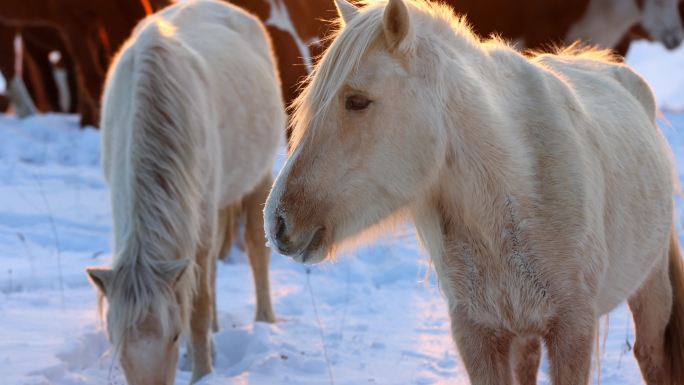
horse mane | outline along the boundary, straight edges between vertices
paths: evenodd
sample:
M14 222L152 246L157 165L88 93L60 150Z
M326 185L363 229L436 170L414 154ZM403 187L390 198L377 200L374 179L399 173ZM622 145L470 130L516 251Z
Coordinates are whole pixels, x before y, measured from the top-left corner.
M201 127L206 125L200 89L204 83L198 71L198 63L187 49L174 37L175 29L167 22L153 18L121 52L115 64L120 87L133 86L129 127L115 127L127 131L124 135L129 135L130 149L111 156L128 156L125 186L113 186L115 194L127 188L130 206L124 216L126 222L124 232L117 240L118 246L113 263L113 280L106 297L110 303L117 303L117 311L109 314L109 329L116 341L122 341L124 331L138 324L151 312L161 324L163 336L169 333L170 325L169 313L162 310L175 302L179 304L183 325L187 325L195 282L192 266L174 282L165 273L186 264L188 259L193 260L199 238L202 170L200 164L203 137Z
M525 50L525 55L530 58L536 58L545 55L551 54L558 57L578 59L584 59L592 61L596 61L612 63L619 63L623 62L623 58L613 50L587 44L577 41L567 45L553 45L548 47L547 50L541 50L533 49Z

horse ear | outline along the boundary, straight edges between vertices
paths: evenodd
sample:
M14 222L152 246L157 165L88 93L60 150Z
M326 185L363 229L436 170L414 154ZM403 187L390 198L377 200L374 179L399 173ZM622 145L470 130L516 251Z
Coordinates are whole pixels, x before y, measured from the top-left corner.
M97 288L102 294L106 296L106 289L108 286L111 279L113 273L112 269L103 267L87 267L86 271L91 281Z
M355 5L351 3L346 0L335 0L335 4L339 15L345 25L349 23L358 13L358 9Z
M183 258L178 260L165 262L160 266L160 271L163 278L173 288L178 282L191 265L191 260L187 258Z
M391 50L397 49L405 41L411 30L409 13L406 5L403 0L390 0L385 9L383 19L383 27L384 33L387 43Z

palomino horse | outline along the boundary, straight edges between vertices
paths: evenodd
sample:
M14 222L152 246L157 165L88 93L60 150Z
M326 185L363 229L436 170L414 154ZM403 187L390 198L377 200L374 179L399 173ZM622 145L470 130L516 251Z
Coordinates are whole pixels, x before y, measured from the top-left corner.
M542 338L548 349L552 384L587 384L597 319L627 298L636 324L635 354L647 384L684 384L684 274L673 219L672 167L667 146L655 122L655 101L645 80L604 52L572 48L556 53L525 57L499 40L482 41L446 6L414 0L371 1L363 8L337 0L344 25L320 61L294 107L292 152L274 185L264 210L268 242L301 263L320 263L344 242L365 230L395 218L411 217L435 267L449 306L453 336L473 384L511 384L514 371L520 384L534 384Z
M114 259L112 268L88 268L88 274L108 303L107 329L130 385L173 384L178 356L178 337L188 324L194 382L212 370L211 328L213 319L215 263L227 226L225 209L242 199L246 218L246 241L257 293L256 316L257 321L275 322L268 286L268 251L263 231L262 206L272 180L271 169L286 120L269 40L263 27L257 19L236 7L214 0L198 0L176 4L142 21L115 60L106 80L102 117L104 173L111 187L114 218Z

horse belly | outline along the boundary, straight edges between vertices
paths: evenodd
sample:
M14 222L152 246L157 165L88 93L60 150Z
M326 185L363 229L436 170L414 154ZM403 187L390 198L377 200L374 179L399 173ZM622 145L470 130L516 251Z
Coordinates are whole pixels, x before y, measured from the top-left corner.
M608 313L633 294L642 284L654 268L667 261L669 229L672 223L666 216L659 225L655 224L651 227L650 236L635 238L624 237L621 244L614 246L614 250L609 251L607 268L603 278L597 304L597 311L601 314Z
M670 229L672 225L673 202L669 160L663 147L654 145L653 141L644 141L639 144L638 149L630 153L640 155L630 158L629 154L622 159L620 166L622 173L610 183L606 183L603 223L603 238L605 242L605 271L599 286L597 309L601 314L609 312L636 291L656 265L665 262L668 250ZM651 125L643 129L652 129Z

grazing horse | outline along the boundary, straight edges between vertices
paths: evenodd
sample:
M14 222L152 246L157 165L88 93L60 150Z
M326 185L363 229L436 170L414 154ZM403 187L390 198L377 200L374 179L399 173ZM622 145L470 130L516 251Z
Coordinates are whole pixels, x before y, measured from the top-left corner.
M247 249L254 276L257 295L256 316L257 321L275 322L268 286L268 251L263 231L262 206L272 181L271 169L286 120L270 43L263 27L257 19L234 6L211 0L198 0L175 4L141 22L116 58L107 76L103 104L103 167L111 190L114 218L114 257L112 268L88 268L89 277L108 302L107 328L129 384L173 384L178 356L178 335L188 326L193 383L212 370L211 326L215 326L214 280L216 259L227 231L226 210L242 200L246 219Z
M656 109L653 94L642 78L605 52L572 47L556 53L525 56L497 39L482 41L445 5L414 0L371 1L363 8L337 0L344 25L312 73L311 80L295 103L291 152L270 193L264 212L268 242L298 262L319 263L345 243L371 228L397 218L412 218L435 266L452 320L452 333L473 384L512 384L512 371L521 384L535 383L540 341L545 341L550 361L550 377L553 385L587 385L597 319L628 299L636 327L635 354L647 384L684 384L684 271L673 221L673 172L667 145L655 122Z

